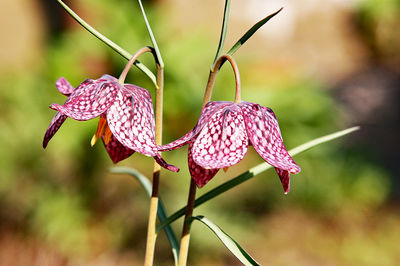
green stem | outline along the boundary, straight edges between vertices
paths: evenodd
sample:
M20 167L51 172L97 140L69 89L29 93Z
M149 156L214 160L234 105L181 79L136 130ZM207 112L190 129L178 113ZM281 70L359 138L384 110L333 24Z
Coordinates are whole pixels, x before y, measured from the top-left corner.
M187 262L188 253L189 249L190 233L190 223L189 219L191 218L195 204L196 185L193 179L191 178L190 188L189 191L188 200L185 210L186 208L184 223L183 227L180 247L179 260L179 266L185 266ZM223 61L228 60L231 64L234 71L236 83L236 91L235 102L240 102L240 77L238 68L236 63L232 56L228 55L223 55L218 58L214 67L210 73L209 79L207 85L205 96L203 100L203 107L210 100L213 86L214 86L216 75Z
M263 172L273 167L272 166L264 162L252 168L240 175L222 184L202 195L202 196L195 200L194 204L194 208L206 202L231 189L242 183ZM328 142L341 137L345 135L349 134L359 129L359 127L353 127L345 130L339 131L316 139L312 140L297 147L289 151L290 156L294 156L314 147L323 143ZM173 222L185 214L186 207L183 207L170 216L163 222L157 226L157 232L163 229L167 225Z
M192 217L194 206L196 191L197 189L196 184L192 178L191 179L187 204L185 210L185 216L180 245L180 251L179 255L178 264L180 266L184 266L187 264L187 260L189 248L190 236L190 229L191 225L190 218Z
M130 72L129 71L134 63L136 62L138 57L147 52L151 52L155 58L155 60L157 60L154 49L151 47L143 47L136 52L128 62L121 74L119 78L119 83L123 85L128 72Z
M144 265L149 266L153 265L156 240L157 236L156 225L157 220L158 200L159 202L158 194L160 178L160 172L161 168L158 163L154 162L153 171L153 180L152 195L150 203L149 217L148 222L148 229L146 245L145 261ZM164 70L159 61L155 53L153 53L156 61L157 67L157 77L155 109L155 141L157 145L162 145L162 131L163 109L163 98L164 76Z
M203 100L203 108L207 102L210 101L212 93L213 88L215 83L216 76L219 70L224 63L225 61L229 61L233 69L235 77L236 88L235 95L235 103L239 103L241 100L241 83L239 71L238 67L234 59L231 55L225 54L221 56L220 56L216 62L213 68L210 72L206 88L205 93Z
M211 69L213 69L216 63L216 62L222 53L222 48L223 50L224 43L226 36L228 22L230 5L230 0L226 0L225 3L223 20L221 30L220 38L218 46L217 51L215 58L211 67Z
M133 57L132 56L132 55L99 32L82 19L63 2L61 0L57 0L60 4L66 11L68 13L81 25L89 32L97 38L103 42L115 51L128 60ZM155 75L142 63L136 60L133 64L139 69L146 75L148 76L155 86L157 84Z

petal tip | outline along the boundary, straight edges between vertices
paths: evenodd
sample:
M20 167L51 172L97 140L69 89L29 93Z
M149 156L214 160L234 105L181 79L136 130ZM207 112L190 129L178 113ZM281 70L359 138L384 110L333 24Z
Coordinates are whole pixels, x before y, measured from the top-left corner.
M289 172L292 174L296 174L300 172L301 172L301 168L297 165L291 169L290 170Z
M205 184L204 182L204 184L200 183L198 183L195 181L197 188L201 189Z
M177 166L171 165L167 163L166 162L161 156L162 155L158 154L157 155L153 157L158 164L162 167L173 172L179 172L180 170Z
M169 170L173 172L179 172L180 170L180 168L176 166L172 165L170 165L166 168Z
M47 146L48 142L47 140L43 140L42 146L44 150Z
M59 105L57 104L52 104L48 107L53 110L60 111L58 109Z

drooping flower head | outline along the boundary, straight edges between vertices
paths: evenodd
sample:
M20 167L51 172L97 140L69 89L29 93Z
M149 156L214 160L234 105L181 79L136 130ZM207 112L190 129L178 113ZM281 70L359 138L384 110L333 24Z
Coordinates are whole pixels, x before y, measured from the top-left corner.
M92 146L96 142L98 138L101 138L111 159L115 163L128 157L136 151L148 156L152 156L162 167L172 171L179 171L177 167L167 164L161 157L158 152L154 138L155 126L153 110L153 106L150 93L146 89L130 84L120 84L117 79L109 75L104 75L96 80L88 79L83 82L75 89L71 86L67 80L61 77L56 83L57 90L69 97L63 105L53 104L49 107L58 111L51 122L49 127L46 132L43 142L43 146L45 149L48 143L66 119L68 117L76 120L83 121L89 120L100 116L100 118L97 130L92 140Z
M203 186L216 175L220 168L227 168L237 163L243 159L247 151L249 145L252 145L262 158L270 165L274 166L283 186L285 193L289 193L290 185L290 173L297 173L301 170L288 153L284 145L276 116L270 108L261 106L258 104L241 101L241 90L239 70L234 58L228 54L224 54L216 60L208 81L204 100L205 104L197 123L191 131L179 139L163 146L158 147L160 151L174 150L189 143L188 160L189 170L192 178L199 188ZM225 61L229 61L235 74L236 88L235 101L209 101L217 72Z
M288 153L284 145L276 116L271 109L255 103L251 103L243 101L238 103L223 101L213 101L206 104L202 111L197 124L192 130L181 138L169 144L160 147L159 151L173 150L189 143L188 161L190 173L198 187L202 187L211 179L215 176L219 169L226 168L235 164L242 160L246 153L249 145L253 145L254 148L265 161L275 167L277 173L282 183L285 193L289 192L289 179L290 173L296 173L300 172L300 167L296 164Z
M270 108L261 106L259 104L246 102L244 101L237 104L232 102L217 102L213 101L206 104L195 127L191 131L181 138L169 144L159 147L160 151L176 149L184 145L189 144L189 151L188 155L189 169L191 175L198 187L202 187L217 174L218 170L222 168L226 168L235 164L242 160L247 151L249 145L253 145L254 148L265 161L275 167L283 186L285 193L289 192L289 177L290 173L294 174L300 172L300 168L293 160L287 151L284 145L276 116Z

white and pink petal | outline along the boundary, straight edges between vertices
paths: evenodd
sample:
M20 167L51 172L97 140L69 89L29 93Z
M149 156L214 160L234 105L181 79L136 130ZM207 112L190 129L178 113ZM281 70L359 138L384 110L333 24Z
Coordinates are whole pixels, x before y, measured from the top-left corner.
M73 92L75 89L64 77L60 77L56 82L56 87L60 93L64 94L64 95L68 96L73 93Z
M107 112L107 119L109 127L114 136L125 146L129 148L145 155L154 157L157 153L157 149L154 138L154 118L151 99L147 99L141 90L122 90L117 93L115 100Z
M193 138L194 134L194 130L192 130L180 138L172 142L165 145L158 145L157 147L158 151L169 151L177 149L185 145Z
M71 94L67 100L64 105L53 104L49 107L60 112L76 120L83 121L89 120L94 118L105 112L110 106L114 101L118 91L120 90L120 84L113 82L91 82L85 81Z
M265 161L273 166L290 172L291 173L298 173L301 169L294 161L287 151L284 145L278 123L277 119L271 109L252 103L243 102L240 103L244 116L248 137L255 149Z
M211 117L220 109L224 108L224 107L232 104L232 102L224 102L215 101L211 102L208 102L202 110L198 121L195 127L189 132L180 138L170 143L160 146L158 146L158 150L161 151L169 151L180 148L181 147L185 145L194 137L199 133L208 122Z
M242 160L247 151L248 139L244 123L244 119L240 109L236 104L232 104L223 108L214 113L195 140L192 150L192 155L195 162L202 167L212 169L229 167L237 163Z

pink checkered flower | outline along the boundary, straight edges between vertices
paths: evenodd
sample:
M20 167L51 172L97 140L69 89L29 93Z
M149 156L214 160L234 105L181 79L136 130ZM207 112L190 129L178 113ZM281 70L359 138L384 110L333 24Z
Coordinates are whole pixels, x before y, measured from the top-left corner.
M58 130L67 117L80 121L84 121L92 119L96 117L100 117L97 130L90 143L94 145L98 138L101 138L110 157L114 163L116 163L128 157L136 151L148 156L152 156L162 167L172 171L180 171L177 167L166 163L159 154L157 148L154 138L155 126L152 101L150 93L147 90L134 85L128 84L121 85L116 78L109 75L103 75L101 78L96 80L88 79L83 82L75 89L71 86L67 80L62 77L56 82L56 86L59 92L69 97L63 105L53 104L49 107L58 111L51 122L45 134L43 142L44 149L50 140Z
M289 178L291 173L297 173L301 170L288 153L284 145L276 116L271 109L255 103L251 103L243 101L238 103L223 101L213 101L206 104L196 125L191 131L179 139L170 143L159 147L159 151L166 151L176 149L184 145L189 144L188 158L189 170L191 175L198 187L202 187L215 176L219 169L229 167L241 161L246 153L249 145L252 145L262 158L268 163L274 166L283 186L285 193L289 193L290 185Z

